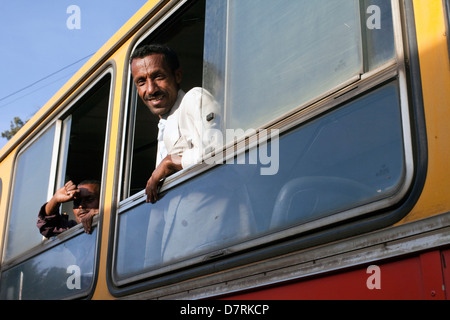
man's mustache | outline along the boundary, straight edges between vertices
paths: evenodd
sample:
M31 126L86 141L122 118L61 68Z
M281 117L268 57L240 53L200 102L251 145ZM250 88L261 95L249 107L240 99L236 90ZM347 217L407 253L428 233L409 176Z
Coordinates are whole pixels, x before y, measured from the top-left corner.
M148 101L149 101L153 100L158 99L164 96L166 94L162 91L159 91L153 94L148 94L143 98Z

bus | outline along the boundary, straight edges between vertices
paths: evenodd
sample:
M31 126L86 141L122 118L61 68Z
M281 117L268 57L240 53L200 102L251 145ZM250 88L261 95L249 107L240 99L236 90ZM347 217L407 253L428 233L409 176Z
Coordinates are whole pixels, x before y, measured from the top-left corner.
M0 300L58 299L239 300L362 299L450 299L450 112L450 0L276 0L149 0L21 129L0 151ZM129 59L136 48L151 43L164 43L177 52L184 74L181 85L184 92L198 87L221 107L216 116L224 142L217 148L205 151L202 160L166 178L159 191L160 200L148 204L144 190L155 165L158 120L139 99L131 74ZM101 181L100 206L90 235L79 224L55 237L44 238L35 227L39 208L69 180L78 183L87 178ZM71 205L61 206L61 212L71 216Z

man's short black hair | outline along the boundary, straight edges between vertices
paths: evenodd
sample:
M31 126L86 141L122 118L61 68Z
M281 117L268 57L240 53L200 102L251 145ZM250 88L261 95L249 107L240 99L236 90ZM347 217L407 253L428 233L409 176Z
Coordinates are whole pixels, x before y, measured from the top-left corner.
M99 187L100 185L101 184L99 180L91 179L87 179L85 180L84 180L77 184L79 185L94 184L98 185Z
M99 180L91 179L86 179L77 184L77 187L89 184L97 185L97 192L98 192L97 196L101 196L100 195L101 182Z
M175 72L180 66L179 60L177 55L174 50L167 46L162 44L146 44L135 49L130 58L130 65L134 59L139 58L144 58L151 55L156 54L161 54L164 56L165 60L172 71Z

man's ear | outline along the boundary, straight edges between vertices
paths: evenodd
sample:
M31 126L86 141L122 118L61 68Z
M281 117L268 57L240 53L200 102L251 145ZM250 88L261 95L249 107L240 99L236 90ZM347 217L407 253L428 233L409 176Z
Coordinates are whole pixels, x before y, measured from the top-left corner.
M176 70L175 71L175 80L178 85L180 85L182 80L183 72L182 68L181 67Z

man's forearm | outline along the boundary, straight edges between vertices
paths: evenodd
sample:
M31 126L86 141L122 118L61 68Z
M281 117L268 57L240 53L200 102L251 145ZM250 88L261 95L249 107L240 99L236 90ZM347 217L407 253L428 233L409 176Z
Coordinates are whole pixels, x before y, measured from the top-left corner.
M45 214L48 215L52 215L58 212L59 206L60 208L60 203L55 200L53 196L47 203L45 206Z
M169 176L182 169L181 160L181 156L175 155L167 155L161 162L158 166L153 172L150 178L147 183L145 193L147 196L147 202L153 203L157 201L158 186L161 180Z
M168 155L167 157L163 159L162 163L163 163L162 169L164 170L163 173L163 178L167 177L178 171L182 170L181 157L182 156L174 155Z

